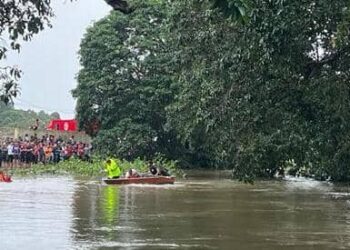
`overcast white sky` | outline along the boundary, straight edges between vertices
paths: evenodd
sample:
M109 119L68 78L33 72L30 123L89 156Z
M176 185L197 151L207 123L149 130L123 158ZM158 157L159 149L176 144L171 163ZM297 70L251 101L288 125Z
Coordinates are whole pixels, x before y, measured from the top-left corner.
M87 27L91 26L94 22L107 15L111 9L103 0L77 0L75 3L68 0L53 0L53 7L56 17L52 20L53 28L48 28L35 36L33 40L22 44L22 48L19 54L15 52L8 54L7 64L12 65L17 65L23 71L23 75L20 81L21 94L15 101L15 107L26 110L31 109L37 111L42 110L51 113L56 111L60 113L62 118L74 118L75 108L75 102L71 95L70 91L76 87L76 82L75 77L79 69L78 52L80 42Z

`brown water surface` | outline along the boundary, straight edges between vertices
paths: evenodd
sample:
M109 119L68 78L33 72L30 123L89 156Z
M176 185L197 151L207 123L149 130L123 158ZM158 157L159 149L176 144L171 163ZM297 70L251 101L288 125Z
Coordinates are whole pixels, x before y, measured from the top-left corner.
M350 249L350 194L348 186L336 186L332 184L305 179L288 178L283 181L262 181L249 185L225 179L193 178L178 181L175 185L158 186L154 185L107 186L98 181L85 180L66 177L46 177L42 178L16 179L10 184L0 183L0 249L26 249L30 250L45 249L253 249L293 249L297 250L312 249Z

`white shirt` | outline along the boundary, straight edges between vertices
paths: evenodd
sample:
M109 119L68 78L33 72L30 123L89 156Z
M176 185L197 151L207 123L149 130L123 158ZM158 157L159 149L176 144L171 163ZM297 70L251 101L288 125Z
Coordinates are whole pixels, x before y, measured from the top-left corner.
M8 155L13 155L14 154L13 151L13 145L11 144L10 143L7 147Z

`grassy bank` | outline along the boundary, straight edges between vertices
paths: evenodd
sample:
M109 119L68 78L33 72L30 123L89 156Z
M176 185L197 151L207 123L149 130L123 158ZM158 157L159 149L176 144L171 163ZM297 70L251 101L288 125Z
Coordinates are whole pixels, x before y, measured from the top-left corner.
M72 175L89 176L105 176L106 174L104 171L104 160L96 158L91 161L93 162L82 161L78 159L72 159L60 162L57 164L36 164L30 167L19 167L7 170L6 172L10 174L15 176L36 175L55 174L60 175L64 175L68 174ZM131 162L124 160L116 159L116 160L121 168L123 174L131 168L136 169L139 173L144 173L148 171L148 162L140 159L137 159ZM177 167L176 162L162 159L155 159L154 161L157 165L162 166L168 169L172 175L179 176L183 175L182 171Z

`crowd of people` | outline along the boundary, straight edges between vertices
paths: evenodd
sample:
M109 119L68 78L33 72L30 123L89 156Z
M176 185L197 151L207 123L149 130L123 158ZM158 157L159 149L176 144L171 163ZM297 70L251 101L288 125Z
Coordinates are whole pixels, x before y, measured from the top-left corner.
M30 136L26 133L24 137L20 137L16 139L10 138L0 139L0 167L19 167L24 166L24 167L39 163L46 164L55 164L63 160L69 159L72 157L76 157L80 159L89 161L91 158L91 153L92 147L90 143L76 141L73 134L68 140L64 140L61 136L56 137L48 134L39 137L35 134Z
M65 140L60 136L56 137L48 134L39 137L35 134L30 136L26 133L23 137L13 138L8 137L0 140L0 168L3 167L11 168L16 167L29 167L33 164L56 164L62 161L67 160L73 157L78 158L82 160L91 161L92 147L90 143L76 141L73 134L69 139ZM122 173L118 164L112 159L107 159L105 167L109 178L119 178ZM149 163L149 174L153 175L166 176L170 175L167 169L156 165L151 160ZM128 178L142 177L143 175L139 173L134 169L130 169L125 173L125 177Z

